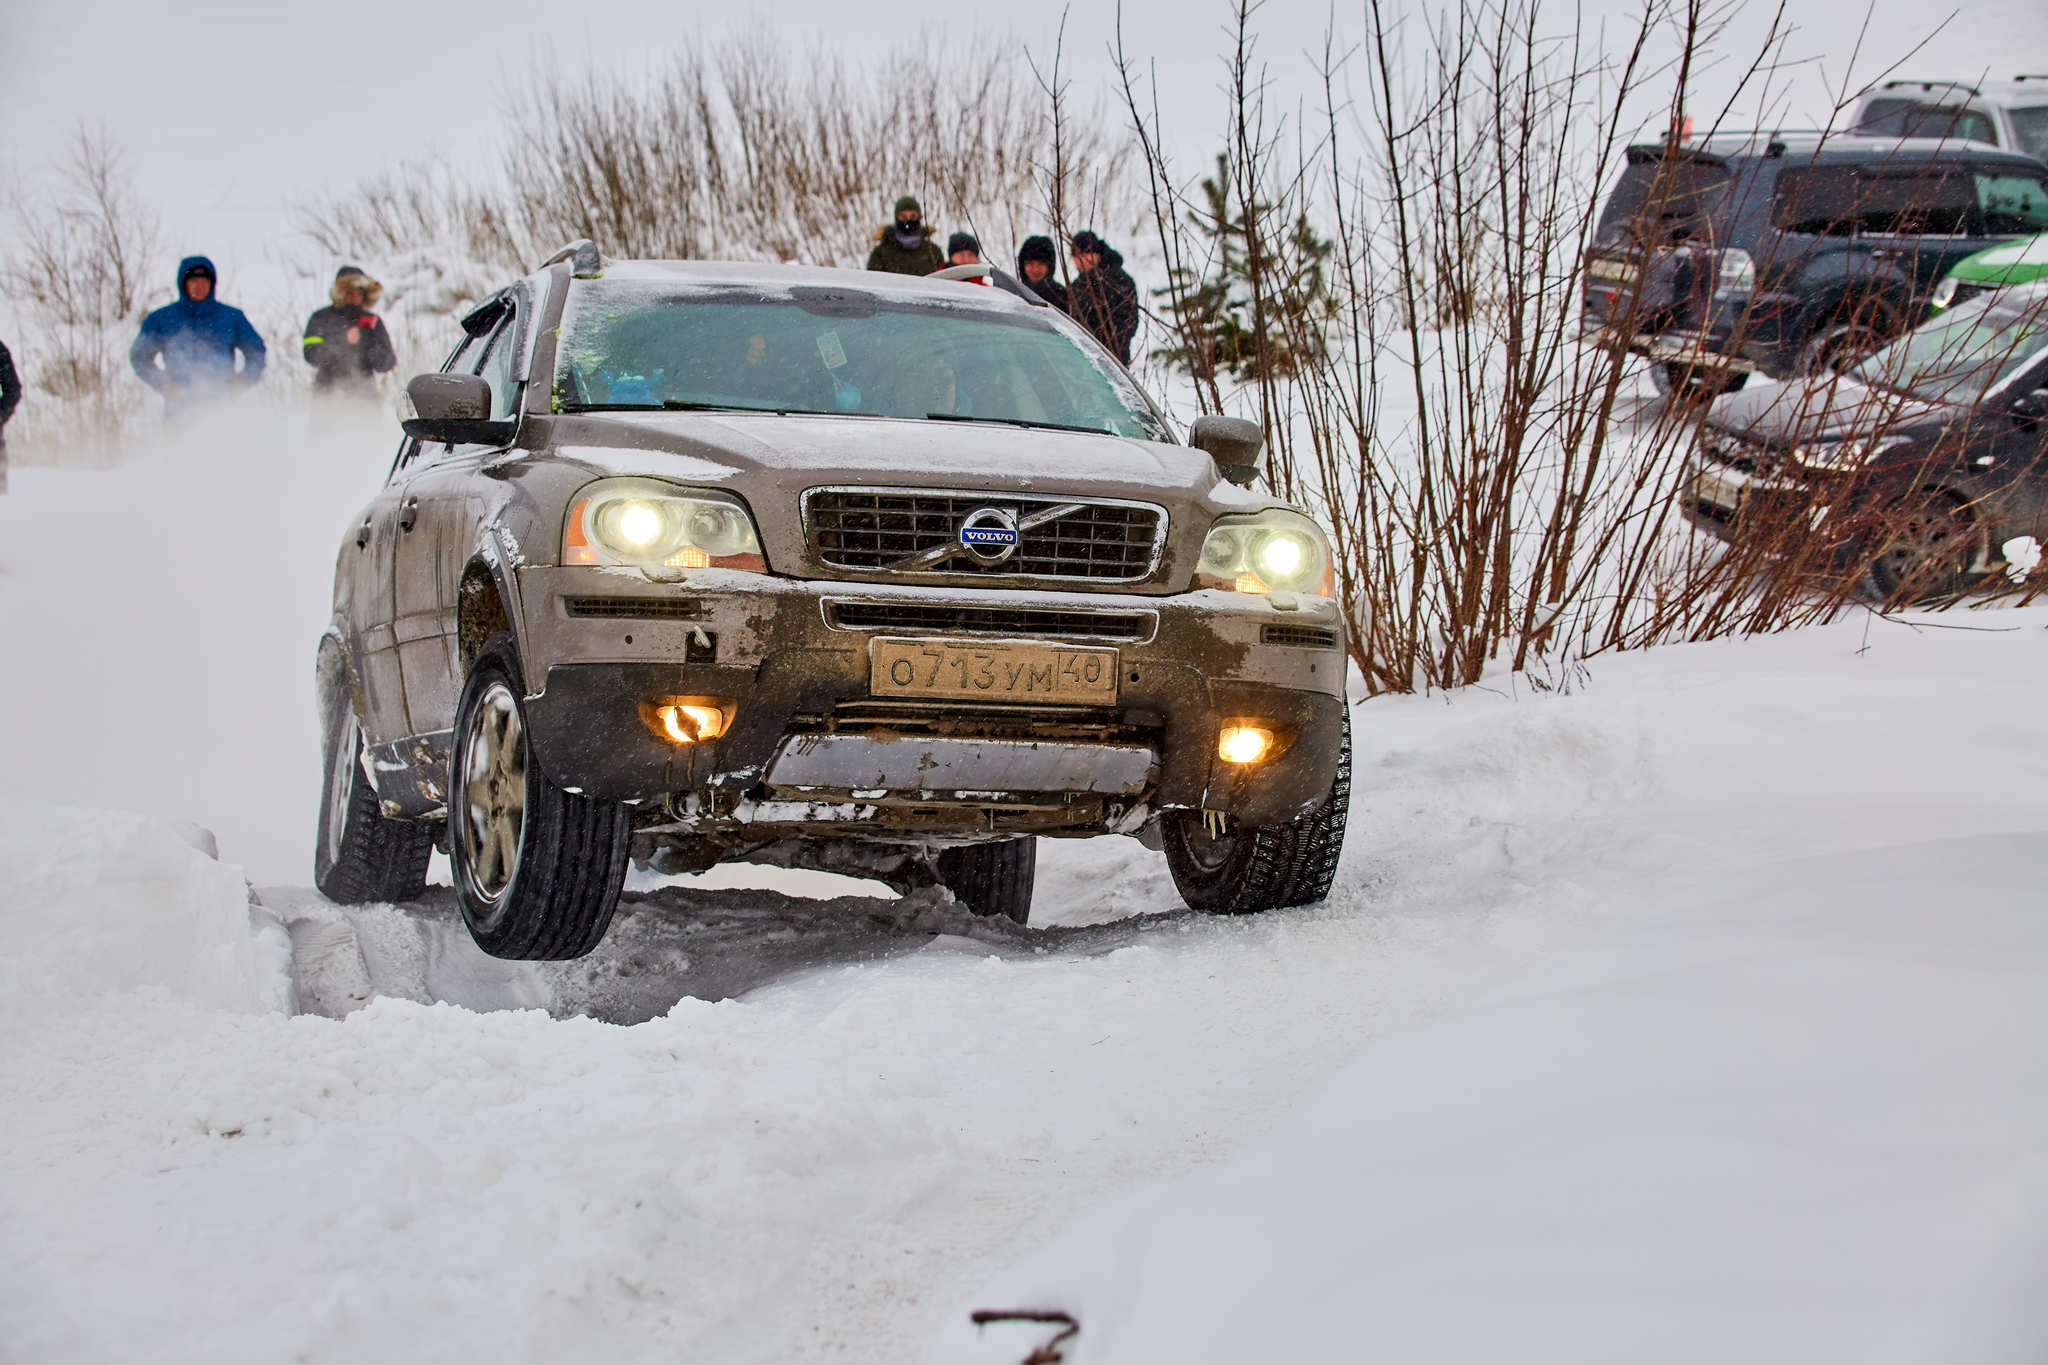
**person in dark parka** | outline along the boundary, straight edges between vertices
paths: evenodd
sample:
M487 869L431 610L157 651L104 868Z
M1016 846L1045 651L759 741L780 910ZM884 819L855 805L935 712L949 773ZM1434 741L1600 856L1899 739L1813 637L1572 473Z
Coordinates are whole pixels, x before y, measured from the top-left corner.
M1069 286L1070 314L1126 365L1131 361L1131 345L1139 324L1139 304L1136 284L1123 267L1123 257L1092 231L1076 233L1070 245L1076 272Z
M1025 286L1048 303L1064 312L1070 311L1069 290L1057 278L1057 258L1055 244L1049 236L1035 235L1024 240L1017 253L1018 274Z
M10 353L4 344L0 344L0 493L5 493L7 484L7 458L4 434L5 426L18 405L21 397L21 387Z
M200 255L181 260L177 273L178 299L146 316L130 352L131 365L138 377L165 398L168 415L222 396L233 389L251 387L260 379L266 360L265 345L242 311L222 303L214 295L218 277L211 261Z
M921 207L917 199L906 195L896 200L894 222L878 229L866 268L870 270L924 277L945 267L946 261L934 237L934 230L923 221Z
M367 397L373 392L375 376L395 369L395 350L381 319L372 311L381 296L381 284L354 265L344 265L337 273L330 292L331 304L310 315L302 342L304 358L315 370L314 388L319 393Z

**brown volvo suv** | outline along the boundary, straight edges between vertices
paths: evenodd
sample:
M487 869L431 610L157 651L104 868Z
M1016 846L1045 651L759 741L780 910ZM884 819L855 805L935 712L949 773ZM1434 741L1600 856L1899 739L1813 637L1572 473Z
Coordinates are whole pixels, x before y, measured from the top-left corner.
M443 370L409 383L406 437L384 489L347 530L317 669L326 751L315 880L335 900L406 900L421 893L431 848L445 847L468 928L487 953L516 958L577 957L603 938L630 858L680 873L732 859L858 871L904 886L942 884L976 913L1028 917L1037 837L1130 834L1164 850L1180 893L1195 908L1238 913L1322 899L1344 837L1349 776L1344 637L1324 534L1302 512L1252 490L1260 437L1250 423L1200 417L1185 442L1122 368L1058 311L974 284L798 267L609 260L579 242L475 309Z

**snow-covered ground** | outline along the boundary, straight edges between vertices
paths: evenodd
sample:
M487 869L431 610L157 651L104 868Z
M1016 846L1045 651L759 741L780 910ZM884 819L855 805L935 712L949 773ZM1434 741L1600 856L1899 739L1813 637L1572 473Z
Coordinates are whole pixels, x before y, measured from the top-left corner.
M2024 1293L2048 1272L2048 938L2038 889L2048 868L2048 612L1961 613L1604 659L1550 694L1513 684L1360 704L1353 829L1337 892L1326 905L1236 922L1178 912L1160 860L1130 840L1044 845L1034 928L981 925L946 904L876 898L864 884L727 870L692 884L638 882L605 948L582 963L532 968L477 956L447 901L344 912L304 889L317 776L309 671L335 545L396 441L385 428L318 439L298 415L249 412L106 473L16 470L0 532L0 1359L34 1361L1018 1360L1043 1333L965 1327L971 1308L1058 1307L1082 1319L1069 1360L2040 1360L2047 1317Z

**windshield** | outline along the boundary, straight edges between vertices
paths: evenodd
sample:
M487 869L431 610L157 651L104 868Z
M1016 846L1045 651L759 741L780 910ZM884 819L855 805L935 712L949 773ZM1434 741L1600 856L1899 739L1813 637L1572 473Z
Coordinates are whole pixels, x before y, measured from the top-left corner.
M2016 148L2038 160L2048 161L2048 104L2009 110L2009 116L2014 128Z
M554 393L555 410L710 409L1012 423L1171 441L1171 434L1143 396L1103 353L1046 309L998 310L967 297L960 302L891 298L850 285L777 289L623 280L577 282L561 327Z
M1967 406L1976 404L1994 386L2048 350L2048 294L2032 289L1991 294L1965 303L1910 332L1865 359L1849 373L1859 381L1929 400Z

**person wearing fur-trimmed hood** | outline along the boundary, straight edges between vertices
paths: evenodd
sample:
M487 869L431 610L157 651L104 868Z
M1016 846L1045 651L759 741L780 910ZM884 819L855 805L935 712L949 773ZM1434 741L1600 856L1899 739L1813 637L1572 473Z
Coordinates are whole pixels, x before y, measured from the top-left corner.
M895 202L894 221L878 229L866 266L868 270L925 277L945 267L946 260L934 238L935 230L923 220L921 206L915 197L904 195Z
M381 284L354 265L343 265L337 273L330 292L331 303L309 316L302 341L304 358L315 370L314 386L317 392L365 396L373 389L375 376L395 369L396 353L382 320L373 310L381 296Z

